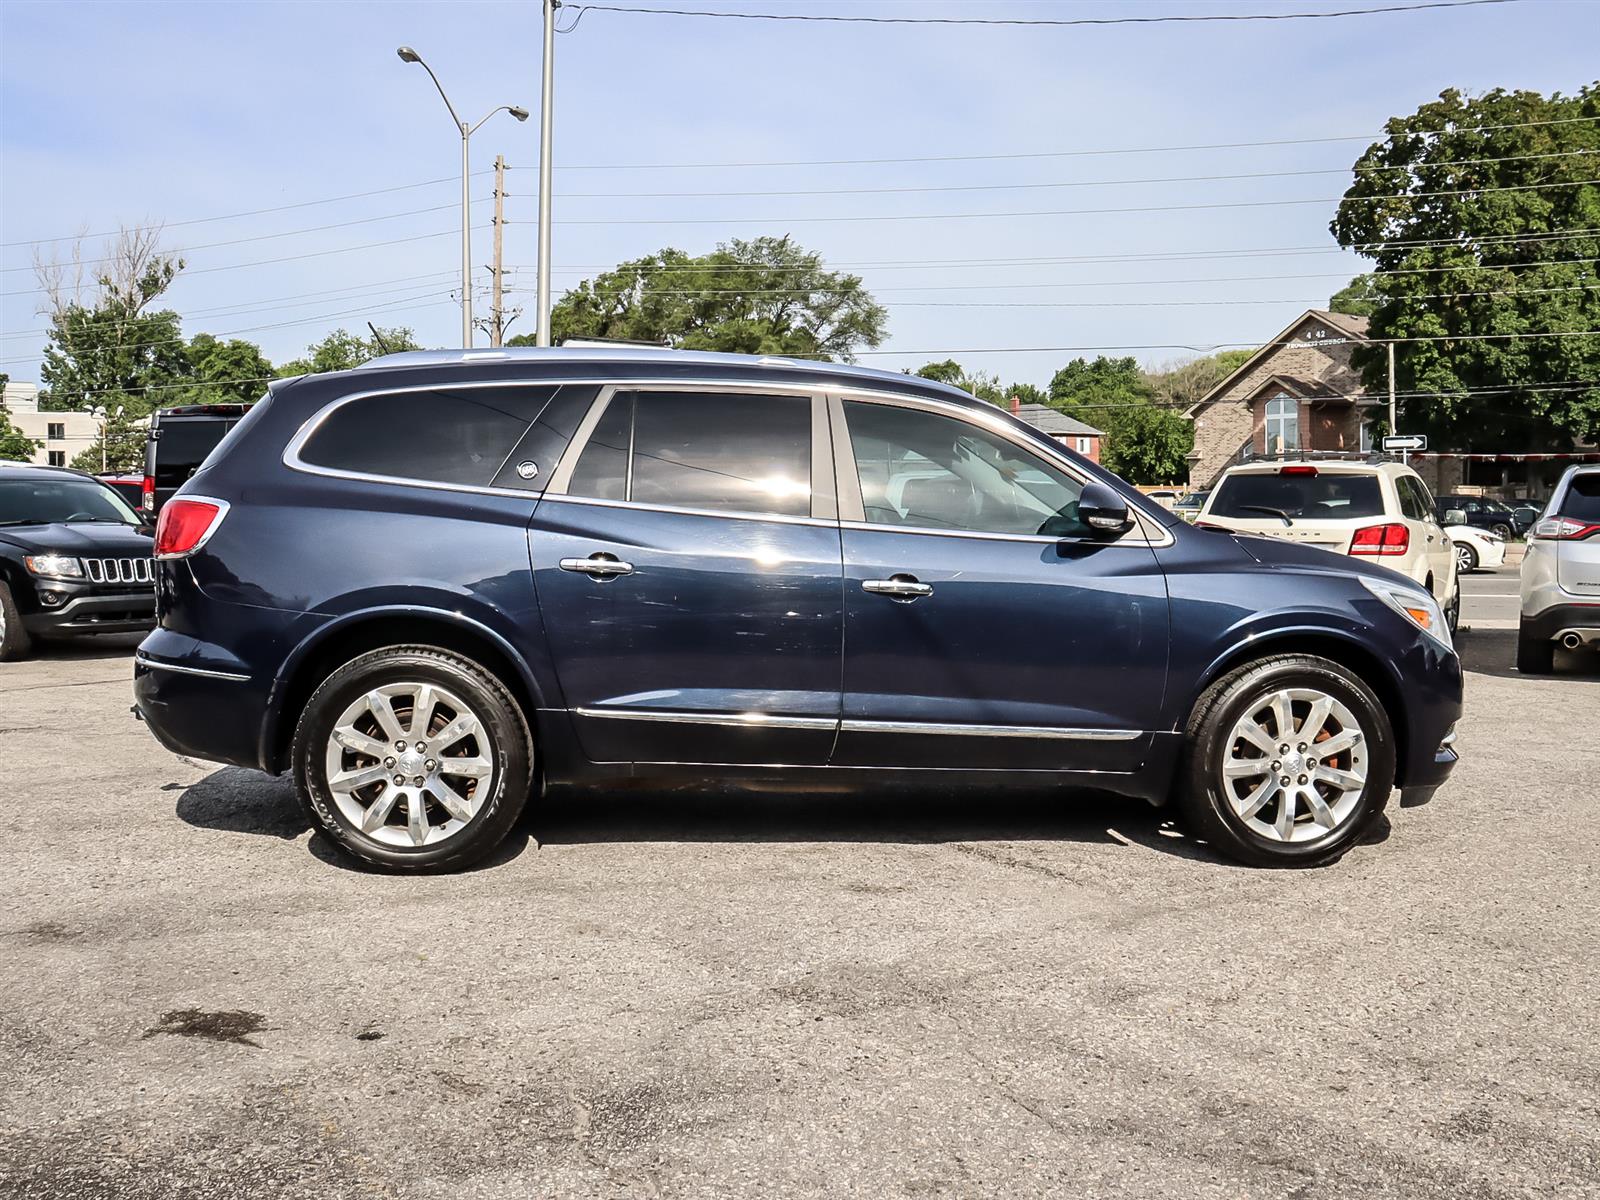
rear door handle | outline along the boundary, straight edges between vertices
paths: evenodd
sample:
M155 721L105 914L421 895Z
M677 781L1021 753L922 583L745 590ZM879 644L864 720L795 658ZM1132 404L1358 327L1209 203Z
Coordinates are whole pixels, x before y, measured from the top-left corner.
M897 574L887 579L869 579L862 582L862 588L869 593L888 596L893 599L908 601L933 594L933 586L918 581L914 576L906 574Z
M632 564L618 559L613 555L603 552L597 552L586 558L570 557L559 559L559 565L562 570L586 574L600 581L605 581L615 577L631 574L634 570Z

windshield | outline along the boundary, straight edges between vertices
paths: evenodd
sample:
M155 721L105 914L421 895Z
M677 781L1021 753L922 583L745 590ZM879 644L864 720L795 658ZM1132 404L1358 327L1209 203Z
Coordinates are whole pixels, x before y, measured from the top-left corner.
M53 479L0 481L0 526L14 525L78 522L104 522L137 526L141 523L134 511L107 486L85 479L63 478Z
M1219 484L1209 510L1210 515L1237 519L1270 520L1280 513L1291 519L1332 520L1383 516L1383 503L1377 478L1371 475L1331 473L1284 475L1286 474L1230 474Z

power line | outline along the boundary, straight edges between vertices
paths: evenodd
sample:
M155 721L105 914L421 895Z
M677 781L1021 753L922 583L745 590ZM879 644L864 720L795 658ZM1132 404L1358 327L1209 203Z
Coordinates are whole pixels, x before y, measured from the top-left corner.
M1365 168L1336 168L1105 180L1078 180L967 185L910 186L866 188L826 188L795 190L700 191L560 193L556 199L625 199L787 197L1025 190L1253 180L1356 173L1401 172L1412 170L1407 165ZM1600 155L1596 148L1542 154L1459 160L1422 164L1431 169L1451 166L1482 165L1534 159L1566 158L1578 155Z
M1022 160L1259 148L1379 140L1392 135L1363 133L1304 138L1141 147L1100 148L1079 150L815 160L781 160L583 164L567 164L561 170L621 170L770 168L875 165ZM1426 138L1600 121L1600 116L1582 116L1440 129L1409 131L1404 136Z
M555 224L572 226L761 224L782 226L806 223L834 223L924 221L961 219L1018 218L1199 211L1341 203L1345 201L1373 202L1534 191L1557 188L1590 186L1600 182L1599 178L1572 181L1352 197L1326 197L1274 200L1216 202L1182 205L1120 206L1063 210L1043 210L830 216L689 218L655 216L644 218L588 218L557 220Z
M1282 21L1315 20L1516 3L1522 0L1424 0L1420 3L1327 11L1255 14L1176 14L1138 17L1070 18L899 17L817 14L795 14L665 8L607 4L570 5L576 13L573 23L561 32L572 32L587 12L785 22L811 22L848 24L1049 27L1107 26L1179 23Z
M1272 346L1295 346L1303 343L1292 341L1263 343L1253 340L1227 341L1204 345L1171 343L1105 345L946 348L931 350L866 350L853 352L859 356L906 356L921 357L1000 353L1012 354L1035 353L1087 353L1091 352L1178 349L1204 354L1232 348L1249 348L1262 349ZM1497 334L1468 334L1419 336L1376 339L1378 345L1387 342L1402 344L1465 341L1515 340L1600 336L1600 330L1576 330L1572 331L1537 331Z

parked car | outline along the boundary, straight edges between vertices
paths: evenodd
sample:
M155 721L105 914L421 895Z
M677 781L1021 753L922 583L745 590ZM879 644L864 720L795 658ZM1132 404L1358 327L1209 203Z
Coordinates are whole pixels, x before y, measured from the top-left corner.
M34 639L150 630L155 622L155 593L150 530L112 488L88 475L64 469L0 462L0 662L27 657Z
M1558 644L1570 650L1600 645L1600 465L1572 466L1564 474L1528 540L1521 568L1521 609L1517 655L1517 668L1524 673L1549 673L1553 668L1554 647Z
M225 403L174 406L158 410L152 416L147 436L145 473L141 483L141 509L153 519L175 491L199 469L206 458L249 409L249 405Z
M1169 510L1173 507L1180 497L1180 490L1173 488L1160 487L1156 488L1139 489L1147 499Z
M1479 570L1493 570L1503 565L1505 560L1505 541L1494 534L1465 525L1445 525L1444 530L1455 548L1458 575L1470 573Z
M1203 509L1206 501L1210 494L1209 490L1189 491L1178 498L1171 506L1171 510L1188 522L1193 523Z
M137 707L159 740L178 753L290 774L314 824L348 853L393 871L443 870L481 859L502 840L535 789L727 784L810 789L1089 787L1177 806L1196 835L1245 862L1297 866L1334 859L1361 836L1399 785L1404 803L1424 801L1451 773L1463 677L1443 612L1427 591L1393 572L1288 543L1199 531L1012 416L941 383L836 364L677 351L531 349L391 354L355 371L277 383L164 509L157 533L160 623L135 658Z
M1413 469L1402 463L1364 456L1346 459L1290 460L1252 463L1229 468L1214 489L1198 520L1198 524L1313 546L1349 558L1369 559L1400 573L1429 590L1443 608L1453 633L1459 617L1460 597L1455 546L1438 520L1425 484Z
M1534 521L1533 510L1525 508L1520 512L1504 502L1469 496L1450 495L1437 498L1435 502L1436 515L1443 524L1463 524L1486 530L1505 541L1524 534ZM1460 512L1460 520L1451 520L1447 514Z
M131 507L137 510L142 507L144 490L143 485L144 477L136 474L104 473L94 477L111 488Z

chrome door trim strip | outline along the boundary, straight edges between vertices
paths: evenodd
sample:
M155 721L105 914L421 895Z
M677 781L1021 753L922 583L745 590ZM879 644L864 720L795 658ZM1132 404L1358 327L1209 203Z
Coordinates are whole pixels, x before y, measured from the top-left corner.
M927 722L845 719L842 723L842 732L970 736L1100 741L1132 741L1144 735L1142 730L962 724Z
M151 669L231 681L248 681L251 677L247 674L210 669L206 669L162 662L151 658L143 654L136 654L135 663Z
M832 731L838 727L838 718L804 717L787 716L755 712L733 714L701 713L678 710L617 709L581 707L570 710L576 715L589 718L631 720L654 722L698 724L746 728L766 728Z

